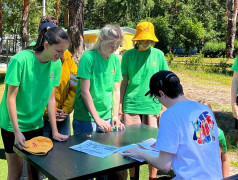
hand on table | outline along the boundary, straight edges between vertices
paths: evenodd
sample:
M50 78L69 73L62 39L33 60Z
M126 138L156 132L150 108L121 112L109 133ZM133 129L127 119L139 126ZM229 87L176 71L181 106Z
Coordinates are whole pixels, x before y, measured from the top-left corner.
M25 139L24 135L20 132L16 133L14 133L15 137L14 145L20 149L22 149L22 147L28 148L29 147L25 145Z
M108 132L112 130L112 127L109 122L106 121L100 118L96 120L95 121L99 127L101 127L104 131Z
M52 133L53 137L53 139L61 142L66 141L68 139L68 135L64 135L57 132L58 133Z
M124 157L125 156L129 156L134 157L139 159L143 159L141 155L143 151L137 148L130 148L132 149L128 149L124 151L123 152Z
M118 117L114 116L113 117L113 125L115 126L117 131L119 130L117 129L121 130L124 130L125 129L125 125L120 121Z

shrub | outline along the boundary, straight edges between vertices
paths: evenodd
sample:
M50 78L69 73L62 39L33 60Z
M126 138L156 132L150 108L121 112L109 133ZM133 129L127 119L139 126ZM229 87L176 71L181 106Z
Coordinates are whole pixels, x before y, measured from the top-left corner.
M196 70L199 68L197 67L202 67L203 65L204 58L203 54L200 53L198 56L191 56L186 60L185 64L186 68L194 70Z
M205 42L204 48L203 46L202 51L205 57L214 57L212 58L216 57L225 56L226 43L224 42L219 42L221 43L217 42L211 41L206 43Z
M174 60L174 55L172 51L170 49L169 53L166 54L167 58L168 67L169 66L170 66Z

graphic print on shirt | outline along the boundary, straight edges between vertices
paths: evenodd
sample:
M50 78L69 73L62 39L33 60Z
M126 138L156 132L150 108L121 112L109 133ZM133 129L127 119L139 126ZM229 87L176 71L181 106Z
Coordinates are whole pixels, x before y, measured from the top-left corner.
M51 79L55 78L54 77L54 73L50 73L52 74L48 77Z
M195 119L193 115L193 119L191 121L192 124L194 129L193 140L197 142L199 144L204 144L212 142L210 141L215 141L214 128L215 125L214 120L210 119L213 118L210 116L208 111L205 111L199 115Z

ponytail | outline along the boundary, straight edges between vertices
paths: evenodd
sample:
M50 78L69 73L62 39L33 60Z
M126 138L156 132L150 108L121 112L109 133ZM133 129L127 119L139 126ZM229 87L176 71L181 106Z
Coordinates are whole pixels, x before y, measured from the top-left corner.
M36 43L37 44L32 47L28 47L27 49L32 49L37 52L42 52L44 49L44 43L47 41L50 45L57 44L58 44L63 40L69 41L69 38L66 32L62 29L58 27L54 27L48 28L50 27L44 27L40 32Z
M43 28L40 32L35 46L33 46L33 50L35 50L37 52L42 52L44 50L44 46L45 38L44 39L45 33L46 33L48 28L46 27L47 28Z

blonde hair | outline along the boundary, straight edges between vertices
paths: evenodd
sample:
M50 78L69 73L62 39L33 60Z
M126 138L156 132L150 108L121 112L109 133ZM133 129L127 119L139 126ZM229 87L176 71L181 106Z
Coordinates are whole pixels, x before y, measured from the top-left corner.
M97 41L93 47L88 50L95 50L93 49L97 50L100 49L101 45L110 42L119 40L122 41L124 37L124 33L120 28L120 27L116 25L109 24L105 26L101 29L101 30L99 34L98 40Z

